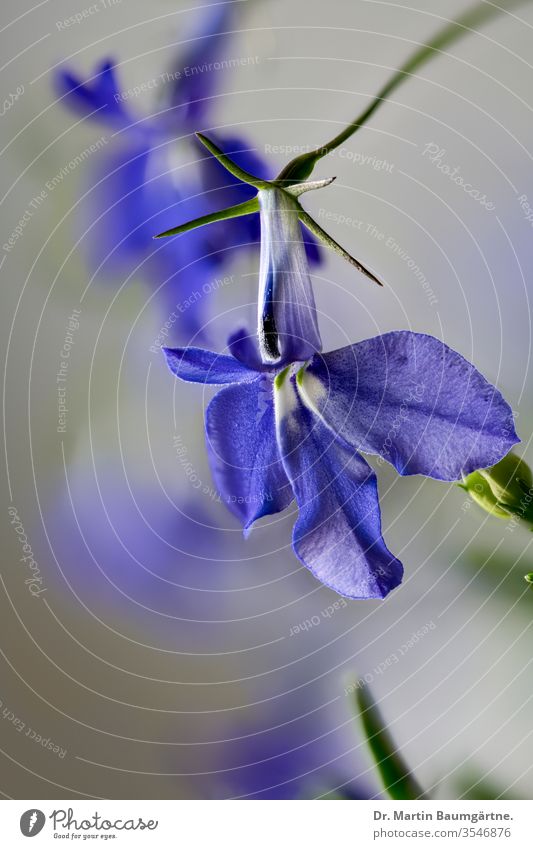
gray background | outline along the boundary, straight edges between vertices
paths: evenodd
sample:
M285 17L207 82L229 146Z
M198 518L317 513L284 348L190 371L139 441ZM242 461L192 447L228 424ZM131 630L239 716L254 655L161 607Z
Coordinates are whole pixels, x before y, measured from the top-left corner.
M72 221L83 175L77 168L44 200L13 250L2 256L1 353L6 364L4 392L6 473L2 473L1 693L3 707L68 751L63 759L45 750L6 721L0 722L0 792L13 798L171 798L233 795L231 776L220 772L231 756L222 741L250 729L253 735L312 710L332 739L329 773L352 779L366 775L371 793L378 793L344 687L367 674L392 730L422 784L444 797L461 795L471 774L483 775L514 796L530 794L531 598L521 576L532 568L529 534L467 509L460 489L421 478L401 479L383 466L379 472L386 540L406 565L405 582L383 603L354 601L312 630L290 639L290 627L322 611L336 596L317 584L289 553L291 520L271 522L238 550L239 567L219 565L209 605L199 593L174 613L163 588L143 584L132 562L133 602L106 580L107 557L70 545L78 522L91 530L93 499L115 505L123 499L125 520L117 534L136 551L128 529L140 522L133 498L167 510L190 496L190 481L177 460L172 438L180 433L199 478L210 482L200 424L205 399L199 389L177 386L150 345L164 322L142 280L92 281L85 294L69 374L68 432L56 433L55 378L67 319L90 283ZM316 176L338 176L332 187L305 199L309 211L362 219L363 231L330 220L330 232L387 281L382 291L331 256L314 276L325 350L392 329L410 328L439 336L467 357L504 392L515 411L527 458L532 424L530 353L531 230L517 199L533 193L531 137L533 5L527 2L460 41L405 83L342 151L321 162ZM244 3L228 56L260 58L252 64L221 73L210 129L242 131L261 155L276 145L318 144L341 129L415 47L467 3L427 2L264 0ZM122 0L62 32L56 22L83 8L83 3L45 2L34 7L10 0L3 3L3 95L23 84L24 93L2 118L2 243L43 184L106 130L78 118L53 101L51 70L63 61L85 75L104 54L116 57L124 89L162 73L193 25L194 4ZM257 263L249 259L233 263L234 281L211 298L213 345L222 346L229 327L252 313ZM7 511L12 503L18 511L47 585L47 595L34 600L24 586L20 548ZM450 181L423 152L430 143L496 206L490 212ZM437 300L433 303L407 263L366 230L369 223L394 239L423 272ZM205 509L233 544L238 524L207 496ZM177 582L196 565L170 547L165 573ZM387 662L416 630L432 622L436 626L395 663ZM143 116L157 107L153 96L145 93L131 105ZM360 161L364 154L393 165L379 170ZM268 153L274 168L281 168L287 157ZM144 549L138 556L144 567L153 565ZM215 624L184 623L184 619L219 621Z

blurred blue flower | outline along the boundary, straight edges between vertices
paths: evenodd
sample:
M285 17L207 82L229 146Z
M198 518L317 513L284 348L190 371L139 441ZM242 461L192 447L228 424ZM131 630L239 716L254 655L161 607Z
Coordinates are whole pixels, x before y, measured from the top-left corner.
M69 468L67 490L56 494L47 507L47 530L56 562L60 571L60 585L75 592L88 606L104 615L121 613L131 623L167 636L172 645L178 641L182 648L197 649L213 636L206 631L206 623L224 618L229 589L238 579L239 547L232 544L236 537L216 526L217 514L215 505L209 507L192 494L174 506L153 486L145 483L131 491L117 467L96 477L84 468Z
M352 745L350 728L343 725L336 727L334 715L326 711L305 711L304 699L298 699L294 705L267 709L262 706L255 711L257 718L233 723L226 731L228 739L219 756L220 772L215 787L217 797L256 799L308 799L327 794L341 786L344 798L371 799L375 792L371 782L366 779L347 780L347 777L361 770L357 753Z
M198 142L193 133L205 125L214 106L219 72L209 68L223 60L236 15L236 3L226 3L203 10L199 28L168 72L161 74L152 87L163 91L159 110L148 116L137 116L131 108L132 92L121 91L114 62L108 59L99 64L90 80L83 80L69 68L62 68L55 75L55 88L65 104L85 118L103 123L113 132L98 152L93 154L85 179L86 189L79 202L80 218L78 225L91 273L128 276L139 271L154 288L163 290L167 307L185 301L206 282L212 281L235 247L254 248L259 238L259 224L255 216L221 222L178 238L154 242L153 235L176 225L176 218L186 221L254 197L254 189L232 177ZM268 166L241 136L231 135L216 141L241 167L269 179ZM201 331L206 313L206 298L197 298L179 317L178 329L189 335ZM318 248L312 234L306 234L309 260L319 262Z

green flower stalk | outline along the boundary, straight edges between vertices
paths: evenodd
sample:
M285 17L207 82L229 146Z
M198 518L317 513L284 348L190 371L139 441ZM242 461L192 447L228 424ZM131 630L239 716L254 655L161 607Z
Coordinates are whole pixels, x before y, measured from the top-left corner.
M338 244L301 206L297 198L304 192L327 185L333 180L308 181L317 163L325 156L331 153L367 123L377 109L403 81L411 76L424 64L434 56L444 52L451 44L500 13L518 5L526 0L508 0L500 6L486 2L480 3L438 31L435 36L413 53L385 84L367 107L335 137L319 147L296 157L287 164L273 181L262 180L241 168L234 162L211 140L202 133L196 134L200 141L232 175L257 189L259 194L248 201L179 225L159 234L153 238L174 236L217 221L260 213L260 194L273 189L290 194L298 218L325 246L335 251L373 281L382 285L376 276Z
M472 8L437 32L435 36L409 57L399 70L389 79L364 111L359 115L336 136L319 148L300 155L287 164L278 177L279 181L288 183L306 180L319 160L340 146L359 129L366 124L378 108L405 79L413 75L420 67L437 54L443 53L445 49L464 35L470 33L496 15L518 5L526 0L509 0L500 6L490 3L484 2Z

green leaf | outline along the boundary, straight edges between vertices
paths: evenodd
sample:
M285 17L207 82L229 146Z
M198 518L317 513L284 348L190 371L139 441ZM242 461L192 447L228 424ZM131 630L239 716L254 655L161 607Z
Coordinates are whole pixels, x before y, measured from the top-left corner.
M213 142L203 134L198 132L196 136L199 140L220 162L230 173L242 181L253 186L258 189L262 189L266 188L271 184L267 181L261 180L243 169L234 162Z
M426 798L416 780L411 774L396 746L373 699L368 687L364 685L356 688L356 705L358 709L367 741L385 789L391 798L398 800L413 800Z
M437 32L435 36L411 55L398 71L388 80L368 106L339 134L319 148L299 155L287 164L277 177L277 181L289 184L301 182L307 179L320 159L333 151L349 138L359 129L364 126L376 110L403 81L414 73L422 64L441 53L456 40L469 33L499 13L519 4L525 0L509 0L500 7L494 4L484 2L477 5Z
M314 219L299 206L298 211L298 215L301 221L324 245L333 250L341 256L356 268L380 286L384 285L369 270L353 257L341 246L325 231L321 227Z
M513 800L521 798L514 789L510 792L505 787L493 782L492 777L488 778L480 773L469 770L460 776L456 786L456 797L462 800L482 801L483 800Z
M170 229L154 236L157 239L180 234L191 230L214 222L233 218L259 212L259 203L257 197L217 212L211 213Z

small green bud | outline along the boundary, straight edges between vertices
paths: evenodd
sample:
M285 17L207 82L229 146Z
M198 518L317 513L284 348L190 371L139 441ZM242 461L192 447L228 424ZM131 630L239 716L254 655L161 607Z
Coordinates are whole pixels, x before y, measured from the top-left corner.
M524 581L525 579L526 583L531 584L533 585L533 572L530 572L524 576Z
M489 513L498 517L508 519L515 516L533 525L533 475L526 462L511 452L494 466L474 472L463 479L463 487L477 504Z
M515 504L523 500L524 495L527 495L533 486L533 476L528 466L523 460L512 453L510 453L497 464L487 469L483 469L478 472L488 481L492 491L499 501L503 503Z
M500 518L509 519L511 515L508 511L501 508L488 483L482 475L477 471L472 473L467 477L463 479L462 487L466 490L472 499L487 512Z

